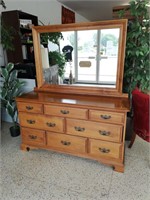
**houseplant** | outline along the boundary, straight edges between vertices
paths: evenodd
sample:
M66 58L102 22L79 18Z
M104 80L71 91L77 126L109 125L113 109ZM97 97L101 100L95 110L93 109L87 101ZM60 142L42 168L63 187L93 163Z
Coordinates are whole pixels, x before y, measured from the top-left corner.
M49 61L51 65L53 65L57 64L58 66L58 74L62 79L65 71L65 69L64 68L66 60L65 62L65 56L57 51L51 51L53 52L49 52Z
M1 33L1 37L0 40L1 38L1 43L4 49L9 50L14 50L14 48L12 42L12 41L14 37L13 38L14 31L13 27L6 27L4 23L3 22L2 20L1 25L1 31L0 29ZM6 6L4 1L2 0L0 0L0 4L2 7L2 8L6 9Z
M0 46L2 46L4 55L3 54L3 59L5 64L7 59L7 58L5 50L14 51L14 46L13 44L14 36L16 33L15 29L11 26L6 26L1 18L0 23L1 21L0 32L1 32L0 37L1 42ZM4 1L2 0L0 0L0 4L2 7L2 8L6 9L6 6ZM2 55L0 55L1 56L2 58Z
M14 49L13 43L12 43L14 38L15 30L13 27L9 27L4 24L2 20L1 25L1 43L4 49L7 50L13 51Z
M149 17L148 6L149 0L131 0L129 4L129 10L131 15L133 19L128 22L127 40L126 43L126 55L125 60L124 77L123 90L128 93L131 98L131 93L133 89L137 86L139 87L142 92L150 91L150 75L149 77L150 69L149 70L150 63L149 58L150 50L149 45L150 47L149 33L150 29L149 28L149 24L150 20ZM120 12L120 17L123 18L126 11L126 7L124 10Z
M18 73L18 70L13 70L14 66L14 64L9 62L5 68L1 68L1 74L3 78L3 85L1 89L0 97L2 105L6 110L6 111L12 119L13 125L10 129L11 136L13 136L14 137L19 135L20 133L20 129L19 125L17 121L18 117L17 116L17 107L15 98L18 96L20 96L22 93L22 88L25 84L25 82L24 81L20 81L17 77Z
M48 55L49 57L49 62L51 66L57 64L58 66L58 74L62 79L65 71L64 67L65 69L65 55L59 51L50 51ZM59 42L62 38L63 40L63 36L61 32L53 32L49 33L43 33L40 35L41 43L42 44L47 47L48 45L48 41L49 41L57 45L58 45L58 50L60 47ZM43 22L42 24L44 25Z
M144 93L150 90L150 78L149 74L150 72L149 65L150 67L149 55L150 51L149 47L150 43L149 36L149 20L148 5L149 1L147 0L131 0L129 3L129 7L125 7L125 9L118 12L120 18L124 18L126 14L130 13L131 20L130 18L128 21L128 27L127 31L126 48L125 63L124 70L123 91L129 94L129 96L131 103L130 111L128 114L127 123L126 140L130 140L133 130L132 131L133 122L132 118L134 117L132 101L132 91L137 87ZM140 101L139 104L141 103Z

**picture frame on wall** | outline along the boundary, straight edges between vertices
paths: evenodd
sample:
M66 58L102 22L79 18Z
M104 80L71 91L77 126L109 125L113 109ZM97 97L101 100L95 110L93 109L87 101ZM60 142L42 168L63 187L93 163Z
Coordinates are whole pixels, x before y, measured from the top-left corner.
M62 24L73 23L75 23L75 12L74 12L63 6L62 7Z

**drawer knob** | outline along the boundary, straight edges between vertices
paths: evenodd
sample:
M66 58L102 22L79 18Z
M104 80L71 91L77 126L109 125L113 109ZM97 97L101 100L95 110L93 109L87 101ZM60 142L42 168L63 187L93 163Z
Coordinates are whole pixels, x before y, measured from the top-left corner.
M28 110L32 110L34 108L31 106L26 106L27 111Z
M69 111L67 110L61 110L59 111L63 114L69 114Z
M45 124L49 127L55 127L57 125L54 123L48 122Z
M37 136L33 135L29 135L29 138L33 140L37 139Z
M103 119L110 119L112 117L109 115L101 115L99 116Z
M110 149L103 148L99 148L99 151L103 153L109 153L110 151Z
M31 124L35 124L35 120L27 120L27 123Z
M85 128L77 127L76 126L74 127L76 131L80 132L84 132L85 130Z
M99 130L100 135L107 136L111 135L110 134L110 132L108 131L103 130L105 131L101 130Z
M62 139L61 144L62 144L66 146L69 146L71 143L72 142L64 141Z

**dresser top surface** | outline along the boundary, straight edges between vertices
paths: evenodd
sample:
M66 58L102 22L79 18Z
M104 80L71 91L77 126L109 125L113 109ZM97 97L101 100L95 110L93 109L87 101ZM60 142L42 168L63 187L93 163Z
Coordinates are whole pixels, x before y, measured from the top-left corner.
M102 108L110 110L114 110L129 111L130 107L128 98L114 97L94 96L80 95L66 94L50 93L34 92L30 92L22 95L23 96L17 97L17 102L25 102L38 103L51 104L67 106L72 105L79 107L87 107L87 106L91 108Z

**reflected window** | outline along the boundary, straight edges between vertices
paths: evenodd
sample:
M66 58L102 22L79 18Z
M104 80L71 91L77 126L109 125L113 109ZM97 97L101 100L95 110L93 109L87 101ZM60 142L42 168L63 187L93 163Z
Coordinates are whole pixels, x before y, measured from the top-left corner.
M43 69L46 69L54 65L52 61L53 61L51 53L56 54L59 52L65 56L65 62L66 60L64 71L65 71L63 77L65 85L71 82L69 82L70 75L72 78L71 83L77 84L88 84L111 85L115 87L116 83L118 64L118 53L120 32L119 28L114 28L110 29L92 30L71 31L61 32L63 39L59 40L58 44L49 41L47 47L42 47L41 45L41 49L42 61Z
M82 31L78 31L62 32L64 40L60 40L60 46L61 52L66 54L65 79L69 78L70 71L72 72L74 79L74 83L83 83L104 84L115 85L116 81L118 61L118 49L119 37L120 33L119 28L113 29L89 30Z
M98 83L103 83L108 84L106 83L112 84L116 84L117 69L118 61L118 51L119 33L119 29L104 29L106 30L101 30L99 34L100 34L99 41L100 44L99 49L99 57L98 68L99 70Z
M78 31L77 34L77 62L76 81L79 82L96 82L96 64L97 46L97 30L87 30L83 31Z

